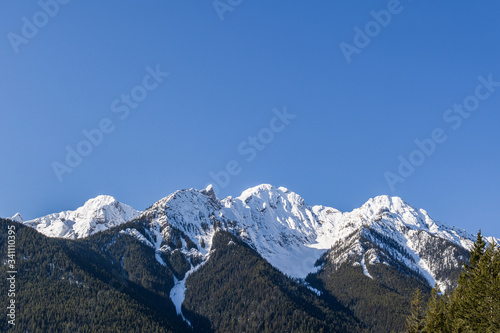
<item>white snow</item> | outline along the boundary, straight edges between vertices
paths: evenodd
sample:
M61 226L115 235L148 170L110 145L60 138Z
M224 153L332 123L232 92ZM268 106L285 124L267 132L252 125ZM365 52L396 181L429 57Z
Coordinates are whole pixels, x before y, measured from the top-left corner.
M12 220L19 223L23 223L23 218L20 213L16 213L15 215L10 218Z
M141 242L145 244L150 247L155 248L155 246L143 235L135 229L132 228L128 228L119 232L122 234L127 234L135 238Z
M319 269L313 265L331 244L322 244L316 240L324 234L321 228L321 223L315 216L311 208L306 205L301 197L283 187L277 188L266 184L246 190L238 198L227 198L222 200L224 216L231 220L238 221L239 227L244 230L244 234L249 241L266 260L281 271L291 277L303 279L310 273Z
M50 237L65 238L73 239L86 237L96 233L127 222L139 216L140 212L127 205L120 203L110 196L102 195L89 200L81 207L73 211L66 211L52 214L32 220L24 222L27 225L34 228L43 234Z
M373 278L368 271L366 266L365 263L365 257L364 254L360 263L363 270L364 275L372 279L373 279Z
M165 262L163 260L158 252L156 252L155 255L155 257L158 263L159 263L163 266L167 266Z
M321 296L322 292L321 294L321 291L318 290L309 285L306 285L307 288L313 292L318 296Z
M181 238L182 252L188 257L193 256L205 257L211 250L213 236L219 228L235 234L254 248L272 265L292 278L303 279L320 268L314 265L320 257L334 246L340 250L336 258L329 258L337 267L346 262L361 266L365 275L371 278L368 265L388 264L388 260L394 260L420 274L432 285L436 282L444 286L448 281L435 281L441 268L460 265L459 260L450 255L446 258L427 258L424 249L436 239L442 239L467 249L472 245L474 237L463 230L436 222L423 210L417 210L398 197L381 196L370 199L361 207L350 212L342 212L331 207L307 205L299 195L283 187L276 188L266 183L246 190L238 197L228 197L219 201L210 186L200 191L194 189L178 191L160 200L141 216L150 220L151 231L157 243L155 247L158 251L162 233L166 238L175 227L186 236ZM363 237L377 246L367 248L361 243ZM196 244L196 249L187 250L187 237ZM376 237L386 237L390 242L382 241ZM166 246L162 251L171 251Z
M461 263L451 256L434 258L438 262L433 265L423 256L426 245L433 242L435 238L443 239L466 249L472 247L474 236L463 230L433 221L425 210L417 210L398 197L381 196L370 199L361 207L350 212L343 213L333 208L321 206L308 206L300 196L282 187L278 188L265 184L246 190L238 198L227 198L221 201L224 207L224 215L233 220L238 221L239 227L243 229L248 242L254 245L258 252L274 266L283 272L295 278L305 278L307 274L317 270L314 264L318 258L335 244L345 248L339 257L331 258L338 266L354 256L361 257L360 264L366 276L372 278L365 262L365 254L371 265L387 262L380 258L375 249L365 248L360 244L360 235L370 235L369 229L391 240L409 254L411 259L405 257L405 252L398 253L399 249L389 249L387 244L376 239L370 240L385 249L404 265L421 274L433 286L435 282L444 286L448 281L435 281L439 267L450 264L458 267Z
M190 322L184 316L182 312L182 304L185 300L186 286L186 281L189 275L193 273L199 269L207 261L209 256L208 255L204 262L201 263L194 267L191 265L191 269L187 272L182 280L177 280L174 275L174 286L171 290L170 297L176 309L178 315L182 316L183 320L187 322L189 326L192 326Z
M193 189L177 191L160 200L139 216L150 223L145 235L132 228L123 231L155 249L157 262L164 264L159 253L173 251L168 245L160 245L170 237L179 237L182 246L179 250L190 260L197 257L205 260L212 249L212 238L218 230L225 230L238 236L259 252L262 257L279 270L293 278L302 279L319 269L315 264L321 256L335 246L336 257L331 256L327 259L337 267L344 263L361 266L365 275L372 279L368 266L396 262L422 275L432 285L436 282L445 288L449 281L436 279L446 269L458 267L461 263L450 243L465 249L470 249L475 237L463 230L433 220L425 210L414 208L398 197L380 196L370 199L362 206L350 212L342 212L331 207L307 205L299 195L283 187L277 188L271 185L264 184L246 190L238 197L228 197L219 201L211 186L201 191ZM140 213L108 196L98 196L75 211L69 211L50 215L24 223L51 237L81 238L136 218ZM429 255L427 250L437 241L447 245L443 256ZM180 309L185 279L177 282L172 294ZM194 243L195 248L188 249L189 240ZM488 241L500 241L492 238Z
M185 298L186 287L185 283L188 276L192 271L194 269L191 269L191 270L187 272L183 280L178 280L174 278L175 284L170 293L170 297L175 306L177 314L182 316L183 320L186 321L191 327L191 324L184 316L182 312L182 304Z

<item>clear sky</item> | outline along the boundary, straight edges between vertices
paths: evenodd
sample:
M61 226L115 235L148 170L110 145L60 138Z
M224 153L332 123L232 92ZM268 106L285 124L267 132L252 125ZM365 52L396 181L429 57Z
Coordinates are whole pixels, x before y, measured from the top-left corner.
M95 195L108 194L140 210L179 188L203 188L209 183L216 183L218 197L237 196L245 189L262 183L284 186L302 195L308 204L324 204L346 212L360 206L370 198L382 194L397 195L418 208L425 208L434 219L475 232L481 227L484 234L500 237L499 201L500 83L500 4L496 1L353 1L171 1L23 1L5 0L0 3L0 216L7 217L19 212L27 219L78 207Z

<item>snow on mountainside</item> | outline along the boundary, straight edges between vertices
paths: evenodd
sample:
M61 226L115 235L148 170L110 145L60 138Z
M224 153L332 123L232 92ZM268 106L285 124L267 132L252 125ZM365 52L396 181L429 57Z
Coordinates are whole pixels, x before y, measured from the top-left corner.
M383 263L403 267L419 275L432 286L437 283L445 290L453 284L449 276L461 266L467 255L466 251L472 246L474 237L463 230L435 222L424 210L417 210L397 197L381 196L371 199L361 207L350 212L342 213L334 208L306 205L301 197L285 188L276 188L270 185L262 185L243 192L241 196L234 199L230 198L222 200L225 216L238 222L238 227L242 229L246 240L255 247L262 256L281 271L293 277L304 278L310 273L320 269L314 265L323 253L329 250L329 260L337 266L346 263L361 266L366 276L372 278L369 272L369 265Z
M313 211L312 207L306 205L300 196L282 187L276 188L270 185L262 185L244 191L238 198L227 198L222 201L224 215L230 219L238 222L238 226L241 230L242 238L255 247L260 254L271 264L290 276L298 278L304 278L311 272L316 270L314 264L323 253L330 248L331 244L328 240L330 231ZM341 212L330 208L329 211L333 214Z
M81 238L137 218L148 226L144 229L128 228L120 232L129 235L155 249L157 261L164 266L163 254L168 256L179 250L193 270L209 258L213 237L217 230L229 231L239 237L256 250L273 266L292 277L303 279L310 273L317 271L326 260L336 268L344 264L361 267L368 278L373 278L369 267L380 264L390 265L409 274L413 274L428 282L432 287L436 282L445 290L453 285L462 264L466 259L475 237L461 229L448 226L435 221L423 210L415 209L398 197L380 196L369 200L361 207L349 212L342 212L330 207L307 205L301 197L285 188L264 184L246 190L238 197L219 200L211 187L200 191L193 189L178 191L156 202L142 214L108 196L100 196L90 200L77 210L48 215L25 223L50 237ZM177 290L182 290L186 272L179 275Z
M81 207L73 211L66 211L52 214L32 220L24 222L24 224L34 228L38 231L47 236L51 237L75 239L82 238L124 223L136 218L141 213L129 206L116 201L112 196L101 195L97 197L89 200Z
M12 220L19 223L23 223L23 218L20 213L16 213L13 217L9 218Z
M338 266L344 263L350 263L361 266L365 274L370 278L369 265L380 264L386 264L409 270L419 275L432 286L437 282L444 291L453 285L453 275L467 258L467 252L473 244L474 236L461 229L447 226L435 221L423 210L417 210L398 197L380 196L367 201L362 207L338 216L326 216L325 221L334 225L336 229L332 236L332 250L329 254L329 260Z
M211 187L201 191L191 189L176 192L157 202L139 217L149 222L150 229L143 235L136 230L124 231L140 240L144 238L159 254L180 251L188 258L193 268L206 261L210 253L212 238L218 229L232 232L258 251L264 258L281 271L292 277L302 279L321 268L317 265L318 259L328 260L339 268L342 264L361 266L366 276L371 278L370 265L387 264L419 276L433 286L436 282L445 290L453 284L454 275L467 257L467 251L473 243L474 236L461 229L447 226L435 221L423 210L417 210L397 197L381 196L371 199L358 209L343 213L333 208L307 205L300 196L282 187L278 188L265 184L246 190L238 197L218 200Z

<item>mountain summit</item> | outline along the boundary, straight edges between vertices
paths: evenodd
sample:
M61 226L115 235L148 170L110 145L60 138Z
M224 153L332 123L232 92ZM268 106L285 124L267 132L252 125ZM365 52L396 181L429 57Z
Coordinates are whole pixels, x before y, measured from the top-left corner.
M367 277L372 278L370 267L374 265L388 265L415 274L432 286L437 283L445 290L453 286L456 275L473 243L474 237L466 231L434 221L425 210L414 208L399 197L379 196L368 200L364 205L350 212L343 212L331 207L307 205L299 195L285 188L264 184L243 191L240 196L219 200L211 186L201 190L180 190L158 201L142 213L107 196L99 196L88 201L77 210L48 215L25 223L50 237L73 238L82 238L137 218L148 223L148 231L127 228L124 232L154 248L158 254L179 250L188 258L193 268L206 261L209 256L214 234L219 230L228 231L244 241L275 267L290 277L304 279L311 273L317 272L326 261L334 267L339 267L344 264L360 266Z
M177 191L154 203L142 213L108 196L97 196L75 210L52 214L23 223L19 215L11 218L48 236L70 239L53 243L29 228L24 228L25 235L52 244L53 251L62 243L70 261L78 267L91 268L90 276L96 276L113 285L118 284L145 307L165 311L160 316L174 325L189 326L199 331L210 331L210 327L224 331L241 330L265 309L271 317L253 322L272 324L279 330L284 330L291 321L295 323L289 327L330 327L333 332L358 332L357 319L371 331L403 331L412 293L417 288L429 293L435 283L444 291L454 289L475 237L465 231L433 220L425 210L415 208L400 198L383 195L370 199L360 207L348 212L320 205L309 206L301 196L285 188L264 184L244 190L239 196L219 199L211 186L201 190L191 189ZM68 263L54 271L56 281L67 280L75 288L91 278L77 269L67 270ZM54 265L52 255L48 255L43 267ZM272 319L282 311L283 322L277 323ZM38 257L34 247L32 253L23 254L23 258ZM88 241L73 243L71 239L88 237ZM489 238L488 241L498 243L499 239ZM304 310L309 311L305 323ZM234 321L243 313L241 321Z
M140 212L127 205L121 203L111 196L101 195L87 201L83 206L73 211L66 211L52 214L32 220L26 221L23 223L34 228L43 234L50 237L66 238L73 239L86 237L98 232L103 231L131 220L139 216Z

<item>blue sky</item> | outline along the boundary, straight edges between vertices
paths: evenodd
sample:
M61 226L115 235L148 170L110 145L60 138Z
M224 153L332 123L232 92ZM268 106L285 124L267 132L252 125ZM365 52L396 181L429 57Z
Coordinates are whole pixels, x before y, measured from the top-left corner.
M403 1L218 1L216 10L212 1L144 1L98 2L69 1L54 8L54 1L45 0L48 16L38 2L5 0L0 6L0 216L6 217L19 212L27 219L77 207L98 194L108 194L140 210L179 188L202 188L214 182L221 198L262 183L286 187L302 195L308 204L323 204L347 211L360 206L369 198L381 194L398 195L416 207L426 209L433 218L475 233L481 227L484 234L500 237L498 208L500 197L499 157L500 121L500 63L499 24L500 6L499 2ZM417 166L399 173L401 156ZM87 154L66 162L68 149ZM453 111L454 105L465 103L471 111ZM82 132L93 133L93 145ZM431 133L441 131L439 143ZM414 140L429 144L420 149ZM386 178L391 172L392 188Z

